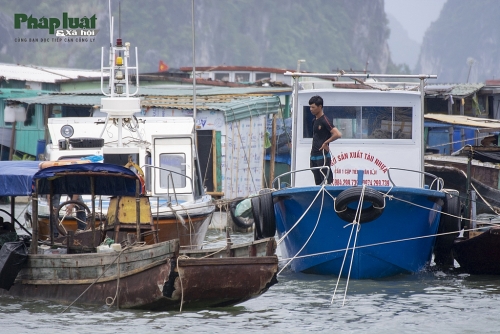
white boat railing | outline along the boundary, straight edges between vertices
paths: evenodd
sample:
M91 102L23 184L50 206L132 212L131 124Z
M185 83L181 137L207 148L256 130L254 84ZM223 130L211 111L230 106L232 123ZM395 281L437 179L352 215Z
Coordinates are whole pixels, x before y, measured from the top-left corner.
M317 167L314 167L298 170L286 172L274 178L271 184L271 186L276 189L281 189L281 184L280 180L285 176L290 175L294 175L297 173L306 171L310 171L318 169L318 170L327 168L329 169L328 170L328 171L324 178L323 183L327 181L330 171L331 173L331 168L330 168L327 167L329 166L321 166ZM278 182L278 186L279 187L275 188L274 185L277 180Z
M397 186L392 179L390 174L391 170L397 170L416 173L422 174L422 175L431 177L433 179L429 187L431 190L434 184L436 185L436 190L441 192L444 187L444 181L442 178L438 177L437 176L427 172L414 170L399 168L393 167L389 167L387 173L389 180L392 185L393 186Z
M397 170L422 174L422 175L431 177L433 179L430 184L428 189L432 189L435 184L436 191L441 191L444 187L444 181L443 179L432 174L431 173L401 168L389 167L387 172L389 180L392 186L397 186L392 179L390 173L391 170ZM313 167L299 170L291 171L281 174L272 180L271 186L276 189L280 190L282 185L281 180L282 178L288 175L294 175L300 172L311 171L317 169L324 169L326 166L321 166L319 167ZM332 169L328 168L328 172L325 176L323 183L326 181L331 170ZM277 182L277 187L274 186Z

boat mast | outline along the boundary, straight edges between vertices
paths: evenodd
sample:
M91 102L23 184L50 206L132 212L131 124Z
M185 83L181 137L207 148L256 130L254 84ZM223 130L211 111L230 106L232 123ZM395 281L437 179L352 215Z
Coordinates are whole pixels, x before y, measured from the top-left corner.
M111 14L111 0L109 0L110 30L109 66L104 66L104 48L102 48L101 57L101 93L107 97L101 98L101 111L107 114L105 123L100 137L102 137L110 119L116 119L118 133L117 146L122 148L123 144L123 138L122 131L124 119L128 119L132 118L134 114L141 111L140 102L140 97L134 97L139 92L138 49L135 46L135 66L129 66L128 61L130 57L130 43L123 44L121 38L117 38L115 45L113 39L113 26L114 20ZM129 87L129 70L136 70L136 88L135 92L131 93ZM104 92L104 72L109 72L108 92ZM143 140L141 134L137 132L138 136ZM121 56L123 51L123 57Z

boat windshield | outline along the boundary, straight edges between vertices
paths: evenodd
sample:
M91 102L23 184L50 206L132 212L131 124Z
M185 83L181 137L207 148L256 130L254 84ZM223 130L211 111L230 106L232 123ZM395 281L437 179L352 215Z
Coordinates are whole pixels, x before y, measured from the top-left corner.
M324 106L323 110L326 115L342 133L342 139L412 139L412 107L369 106ZM314 116L311 114L309 106L304 106L303 111L303 138L312 138L313 134L313 120Z
M186 187L186 155L183 153L164 153L160 155L160 166L162 169L160 173L160 187L164 189L173 188L182 188ZM173 185L171 184L173 180Z

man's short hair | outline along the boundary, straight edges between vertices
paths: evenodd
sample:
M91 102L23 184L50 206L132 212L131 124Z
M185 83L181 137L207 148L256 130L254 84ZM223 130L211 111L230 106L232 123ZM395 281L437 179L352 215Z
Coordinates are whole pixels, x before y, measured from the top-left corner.
M314 104L317 106L319 106L323 107L323 98L317 95L312 97L311 97L309 101L309 105Z

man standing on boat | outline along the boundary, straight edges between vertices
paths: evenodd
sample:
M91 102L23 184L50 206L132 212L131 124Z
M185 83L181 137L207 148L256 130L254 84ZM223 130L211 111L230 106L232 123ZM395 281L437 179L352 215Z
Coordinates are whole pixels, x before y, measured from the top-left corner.
M342 136L341 132L333 125L332 121L327 118L323 111L323 99L319 96L314 96L309 99L310 111L315 117L313 120L313 138L310 156L310 167L329 166L324 168L312 170L316 185L320 185L323 181L325 176L327 176L327 184L333 184L333 176L330 169L331 163L331 155L329 147L329 143L338 139Z

